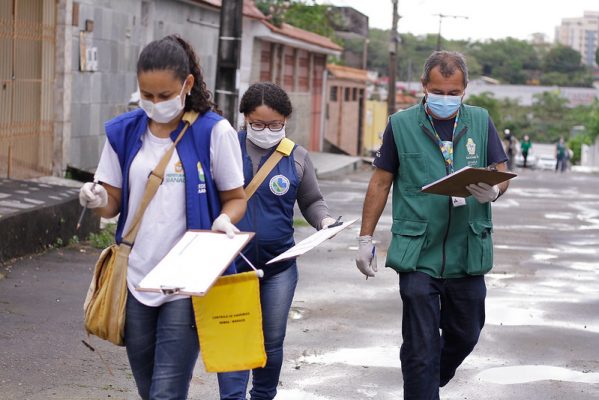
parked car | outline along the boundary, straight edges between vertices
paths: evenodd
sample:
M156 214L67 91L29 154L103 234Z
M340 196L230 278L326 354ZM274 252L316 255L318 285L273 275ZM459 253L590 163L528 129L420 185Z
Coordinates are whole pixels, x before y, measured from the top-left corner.
M554 170L556 166L557 161L555 157L553 156L549 156L545 155L538 158L537 162L536 167L540 169L550 170Z

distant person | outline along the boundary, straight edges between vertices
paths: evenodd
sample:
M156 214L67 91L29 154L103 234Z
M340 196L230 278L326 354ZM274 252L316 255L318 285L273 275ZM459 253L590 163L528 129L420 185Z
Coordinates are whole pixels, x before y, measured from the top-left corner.
M375 228L386 204L389 192L393 185L392 213L393 217L392 240L387 252L386 266L398 272L400 294L403 302L402 329L403 342L400 353L405 399L439 400L439 388L445 386L453 377L458 367L475 347L484 324L486 289L484 276L493 266L491 203L508 189L508 181L492 187L484 182L465 187L473 195L465 199L422 193L421 187L466 166L485 168L494 164L498 170L505 171L507 158L499 136L487 110L462 103L468 80L468 73L464 56L457 52L436 51L426 60L421 80L425 96L419 104L391 116L387 125L379 155L374 160L375 169L371 178L364 202L356 263L358 269L368 277L374 277L377 270L376 251L372 241Z
M316 229L322 229L336 222L331 216L319 188L315 170L306 149L291 142L289 154L282 157L249 199L246 215L237 225L240 230L255 232L255 236L242 253L255 267L264 270L264 276L260 281L260 292L265 346L267 361L263 368L256 368L251 371L250 399L255 400L271 400L276 396L283 359L283 349L288 317L298 280L298 269L295 257L266 266L266 262L294 246L294 230L293 223L294 209L296 202L305 219ZM240 100L239 111L244 114L244 125L239 137L244 166L244 172L246 189L268 158L275 152L282 141L289 144L285 129L293 108L288 94L278 85L268 82L260 82L250 86ZM221 400L245 400L250 373L246 370L217 374ZM249 271L251 267L243 260L239 260L237 267L239 271Z
M561 137L556 145L555 153L556 161L555 173L559 171L562 173L567 169L568 155L568 150L567 146L563 137Z
M118 116L106 123L106 142L94 177L101 184L85 183L80 192L80 204L96 209L99 215L108 219L119 214L115 242L132 246L128 260L127 277L128 291L126 304L125 343L128 358L139 396L143 399L186 399L199 351L199 344L191 298L187 296L145 292L135 290L141 281L171 249L189 228L226 232L230 237L238 230L233 224L240 220L246 210L246 199L243 187L243 163L236 132L229 122L217 113L192 47L179 36L168 36L150 43L141 51L137 64L137 77L140 90L140 108ZM123 243L123 238L129 230L142 200L149 176L184 128L183 116L186 111L195 111L200 115L181 137L166 167L164 179L143 215L134 244ZM225 273L234 273L236 268L232 264Z
M532 146L532 143L528 135L525 135L521 142L520 143L520 148L523 159L523 167L527 169L527 160L529 152Z
M505 152L507 156L507 169L511 172L514 168L515 146L516 141L509 129L505 129L504 134Z

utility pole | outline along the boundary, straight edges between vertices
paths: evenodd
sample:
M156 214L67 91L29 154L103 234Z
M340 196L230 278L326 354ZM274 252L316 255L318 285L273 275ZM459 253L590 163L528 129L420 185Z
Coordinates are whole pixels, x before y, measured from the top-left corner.
M388 86L388 94L387 103L389 116L396 112L396 82L397 60L398 44L399 40L397 30L399 16L398 15L398 0L392 0L393 6L392 29L390 33L389 52Z
M237 79L240 62L243 9L243 0L222 0L220 19L219 37L217 59L217 68L215 90L215 100L219 107L223 112L225 118L236 128L237 106L238 94Z
M439 25L437 41L437 45L436 50L439 51L441 50L441 31L442 19L445 18L453 18L455 19L460 18L467 19L470 17L464 16L453 15L449 15L438 13L440 14L434 14L434 16L438 16L439 18Z

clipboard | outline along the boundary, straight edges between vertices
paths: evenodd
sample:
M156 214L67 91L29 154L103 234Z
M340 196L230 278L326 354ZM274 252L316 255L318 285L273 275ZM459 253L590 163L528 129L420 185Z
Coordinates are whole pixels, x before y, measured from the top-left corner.
M293 247L265 263L267 265L288 259L297 257L311 250L325 241L331 238L341 231L345 229L358 220L356 219L342 223L338 218L338 221L325 229L320 230L298 243Z
M440 179L422 187L421 191L425 193L459 197L465 198L471 195L469 191L466 190L466 186L470 184L476 184L483 182L492 186L518 176L514 173L484 168L476 168L467 166L456 171Z
M236 234L234 238L229 238L223 233L205 230L188 230L167 254L142 280L136 290L150 292L156 292L168 295L175 295L204 296L212 286L230 264L234 261L241 251L254 236L254 232L241 232Z

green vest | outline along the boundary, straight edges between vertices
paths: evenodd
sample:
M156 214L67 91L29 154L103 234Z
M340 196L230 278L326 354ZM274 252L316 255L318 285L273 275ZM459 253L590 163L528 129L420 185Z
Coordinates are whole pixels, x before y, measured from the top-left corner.
M465 206L453 207L451 197L421 193L421 187L448 174L442 153L437 143L432 125L422 103L406 110L393 114L390 119L400 163L393 185L393 210L392 238L385 265L399 272L420 271L435 277L451 278L484 274L492 268L493 260L491 204L479 204L473 196L467 197ZM487 167L488 113L485 109L466 105L461 105L458 124L453 139L454 171L466 166Z

